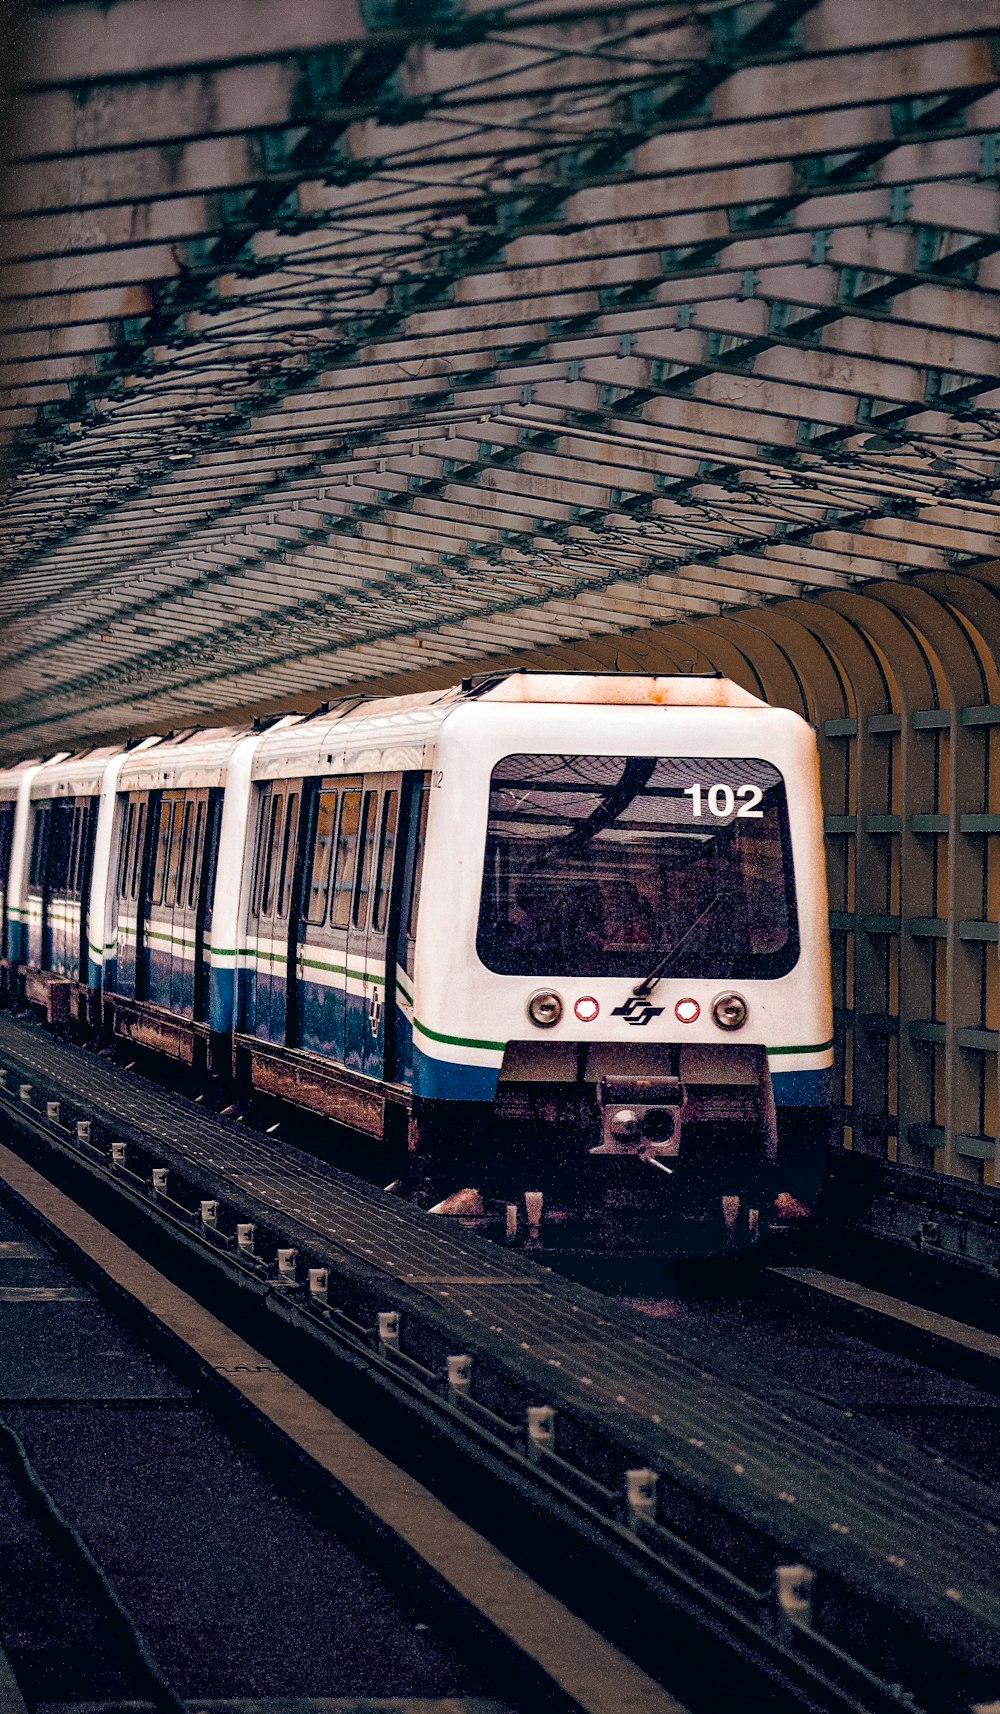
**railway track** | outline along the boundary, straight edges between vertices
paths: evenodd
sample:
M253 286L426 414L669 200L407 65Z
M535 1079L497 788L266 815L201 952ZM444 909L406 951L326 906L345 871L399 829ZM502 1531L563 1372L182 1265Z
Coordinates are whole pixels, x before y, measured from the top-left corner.
M467 1235L451 1233L277 1144L207 1116L38 1034L1 1025L6 1112L26 1145L155 1252L281 1346L283 1365L315 1387L350 1385L354 1409L405 1457L420 1425L419 1461L436 1488L463 1501L509 1553L534 1559L560 1592L655 1674L672 1658L671 1690L692 1708L718 1708L720 1695L753 1696L775 1709L928 1710L960 1714L996 1696L996 1631L987 1565L994 1560L997 1496L982 1484L879 1430L880 1461L870 1425L786 1384L769 1386L707 1353L703 1330L663 1329L550 1276ZM512 1363L503 1339L482 1337L483 1302L507 1323L505 1339L525 1327L524 1354ZM634 1401L616 1410L612 1356ZM67 1071L91 1086L68 1100ZM333 1221L354 1220L347 1247ZM560 1337L565 1358L544 1355ZM611 1586L620 1600L595 1602Z
M1000 1336L861 1282L810 1266L756 1266L742 1261L724 1269L651 1267L645 1262L609 1281L606 1270L575 1265L574 1273L658 1323L671 1326L698 1340L708 1363L737 1347L751 1355L762 1376L774 1376L775 1395L807 1395L909 1442L990 1488L1000 1490Z
M193 1702L323 1698L385 1697L488 1714L517 1714L526 1702L487 1695L485 1680L505 1681L505 1662L482 1659L481 1640L436 1601L399 1560L376 1552L316 1483L309 1490L274 1438L249 1431L220 1386L167 1345L153 1318L128 1327L97 1279L66 1265L50 1243L51 1230L0 1186L0 1702L5 1714L87 1706L179 1713ZM225 1338L219 1332L215 1362L223 1361Z

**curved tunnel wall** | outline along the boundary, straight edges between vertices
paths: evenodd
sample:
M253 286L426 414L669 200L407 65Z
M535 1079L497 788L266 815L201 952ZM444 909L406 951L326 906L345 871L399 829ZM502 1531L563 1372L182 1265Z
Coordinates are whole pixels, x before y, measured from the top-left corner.
M793 708L814 723L819 733L830 889L840 1119L845 1147L923 1169L937 1169L976 1183L993 1184L998 1131L1000 841L1000 738L1000 571L1000 566L869 584L856 593L835 592L520 656L518 665L654 671L719 670L767 700Z

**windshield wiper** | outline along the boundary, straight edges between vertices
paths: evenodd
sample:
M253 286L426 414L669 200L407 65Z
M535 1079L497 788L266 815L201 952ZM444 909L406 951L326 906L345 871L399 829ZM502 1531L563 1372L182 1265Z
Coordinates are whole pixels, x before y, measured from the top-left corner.
M649 996L663 975L674 956L684 948L692 936L713 912L725 895L725 889L720 889L701 913L688 927L679 939L662 953L647 976L632 990L633 997L641 999Z

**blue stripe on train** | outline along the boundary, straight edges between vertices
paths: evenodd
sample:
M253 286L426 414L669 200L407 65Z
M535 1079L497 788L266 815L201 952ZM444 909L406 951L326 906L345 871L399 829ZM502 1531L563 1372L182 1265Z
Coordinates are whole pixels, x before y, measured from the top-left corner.
M194 983L194 956L186 956L173 950L163 950L154 943L145 949L147 975L145 997L150 1003L189 1020L193 1015Z
M209 1026L214 1033L229 1034L234 1026L235 974L232 966L218 967L212 963L209 970Z
M824 1106L830 1103L832 1072L830 1067L821 1069L786 1072L772 1072L771 1077L776 1107L789 1106Z
M495 1097L499 1078L499 1067L470 1066L435 1058L423 1052L414 1041L414 1067L413 1086L415 1095L432 1099L492 1102Z

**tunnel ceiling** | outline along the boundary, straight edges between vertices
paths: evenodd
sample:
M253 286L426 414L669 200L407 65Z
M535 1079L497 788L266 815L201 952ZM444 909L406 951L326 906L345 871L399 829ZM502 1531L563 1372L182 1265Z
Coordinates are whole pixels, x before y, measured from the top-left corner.
M1000 448L1000 17L995 0L752 0L752 4L559 4L557 0L124 0L96 3L29 8L7 207L0 341L7 475L1 521L0 745L9 756L239 706L458 674L498 656L995 558Z

